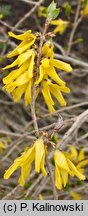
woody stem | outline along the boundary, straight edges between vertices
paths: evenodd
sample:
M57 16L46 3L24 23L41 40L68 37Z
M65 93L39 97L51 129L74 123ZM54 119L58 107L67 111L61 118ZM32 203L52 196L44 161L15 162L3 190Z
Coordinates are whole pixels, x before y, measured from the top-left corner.
M40 62L42 53L42 47L45 40L45 36L51 20L50 19L46 19L45 27L42 35L41 35L39 47L37 57L36 65L35 78L33 79L37 79L39 71ZM35 105L36 95L36 87L34 83L32 90L32 97L31 110L33 122L35 133L37 138L38 136L39 138L39 132L37 120L35 108L36 103ZM57 200L58 198L58 196L54 181L54 177L52 172L51 165L50 165L48 157L46 157L46 162L49 174L50 174L50 176L52 184L53 192L54 200Z

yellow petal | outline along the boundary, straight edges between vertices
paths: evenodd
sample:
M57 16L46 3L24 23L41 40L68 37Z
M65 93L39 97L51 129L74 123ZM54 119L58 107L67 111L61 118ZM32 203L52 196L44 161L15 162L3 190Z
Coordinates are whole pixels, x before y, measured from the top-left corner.
M31 41L26 43L23 47L19 48L17 48L19 54L23 53L24 52L30 48L34 43L35 40L33 40Z
M22 41L14 50L7 55L8 59L9 58L13 57L19 54L18 52L19 48L25 47L24 46L28 43L26 41Z
M70 64L68 64L62 61L54 59L51 59L50 61L51 65L59 69L63 70L67 72L71 72L72 70L72 66L71 68Z
M31 103L31 91L32 83L31 79L28 83L25 93L24 98L25 102L25 106L26 106Z
M60 34L64 34L63 33L67 27L69 23L68 21L65 21L61 19L57 19L59 20L52 20L51 23L52 25L56 25L57 26L54 30L54 34L55 33L59 32Z
M18 181L21 186L24 186L25 182L25 181L28 177L30 174L31 169L31 165L28 163L27 163L23 165L21 169L21 173L20 177Z
M45 154L43 140L41 136L39 139L38 138L34 144L35 146L35 168L36 172L40 173L38 172L40 172L41 164L42 159L44 154Z
M22 85L18 87L13 91L12 92L13 98L15 102L21 101L20 100L27 87L27 84L23 84L25 85Z
M55 164L59 165L57 166L67 171L68 173L70 171L67 161L64 155L61 151L57 150L56 150L54 154L54 158Z
M10 36L16 39L21 40L30 40L32 38L36 38L32 33L31 35L31 30L26 31L25 33L18 35L13 34L15 33L9 32L8 31L9 36Z
M49 59L45 58L40 62L42 62L42 66L47 69L48 68L50 67L49 63Z
M13 71L8 74L10 75L7 75L4 79L3 77L3 82L4 84L8 84L18 77L19 76L27 69L28 65L28 61L26 61L19 69L15 70L13 70Z
M68 87L64 86L65 85L60 86L56 84L54 84L49 80L47 80L48 85L53 89L55 89L59 91L65 92L66 93L70 93L70 89Z
M14 161L14 163L6 170L4 175L4 179L8 179L17 168L18 170L19 164L18 163Z
M11 83L4 86L3 89L7 89L5 90L9 93L11 93L16 87L15 83L11 82Z
M53 80L60 85L65 85L65 82L60 79L55 70L54 67L51 67L46 70L46 74L51 78L53 79L51 80Z
M10 58L20 54L24 52L31 47L31 46L34 42L34 40L30 41L23 41L20 43L21 44L17 46L12 52L7 55L8 58Z
M44 166L45 160L45 154L44 154L41 161L41 169L43 176L46 176L47 174L46 170Z
M84 159L84 150L83 149L79 151L81 152L79 152L77 160L78 162Z
M29 78L32 78L33 76L34 63L35 54L33 53L31 57L30 57L28 69L28 74Z
M37 81L34 83L37 85L42 81L46 73L46 71L42 65L39 67L39 77Z
M46 57L47 58L54 58L54 53L53 48L54 48L53 44L52 44L48 42L44 44L42 48L42 56Z
M17 66L19 62L18 61L18 57L12 64L8 65L7 66L3 68L3 70L11 68Z
M57 165L55 167L55 183L56 187L60 190L62 189L62 182L59 169Z
M78 169L79 169L87 165L88 163L88 159L86 159L78 163L79 164L75 167Z
M59 168L62 180L62 183L64 187L65 187L68 181L68 172L66 170Z
M78 154L77 151L74 146L70 146L70 152L71 150L70 159L75 161L76 162Z
M54 88L50 87L50 90L51 92L58 101L59 102L61 106L66 106L66 102L61 92Z
M45 101L47 105L50 112L54 112L56 110L52 107L54 106L54 101L53 101L50 93L49 86L48 87L47 82L43 82L42 87L42 93Z
M19 55L18 58L19 66L23 64L26 60L28 60L33 53L33 50L31 49L27 51L26 52Z
M15 82L14 82L16 86L19 86L24 84L28 82L29 81L28 72L26 70L26 72L22 74L17 78Z
M68 165L70 169L71 169L74 174L75 175L81 180L85 180L85 176L80 173L77 169L75 165L67 158Z

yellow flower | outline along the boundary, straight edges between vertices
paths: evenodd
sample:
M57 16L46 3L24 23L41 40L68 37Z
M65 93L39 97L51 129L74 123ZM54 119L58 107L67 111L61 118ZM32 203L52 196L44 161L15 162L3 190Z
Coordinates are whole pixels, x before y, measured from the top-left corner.
M51 21L51 25L55 25L56 27L53 32L55 33L55 34L59 32L59 34L61 34L62 35L68 26L69 22L67 21L61 20L63 19L59 19L57 20L53 20Z
M17 55L19 56L15 59L15 61L3 68L4 70L16 67L16 69L13 69L3 80L4 85L3 89L6 89L7 92L12 94L13 98L15 102L19 102L22 96L24 96L24 101L26 106L31 103L31 91L33 84L33 80L35 73L34 74L34 69L36 61L35 56L35 50L31 47L34 43L36 39L36 38L32 33L31 35L31 30L29 30L24 33L19 35L15 35L14 33L10 32L9 35L14 38L22 41L19 46L9 54L8 53L8 57L13 57ZM36 81L35 80L36 90L36 99L41 89L38 88L40 83L42 84L42 93L47 105L47 100L45 90L45 86L48 83L45 84L44 80L48 80L48 76L49 77L55 82L59 85L57 90L54 84L50 85L48 84L49 92L53 93L52 92L54 87L54 92L53 94L57 99L62 106L63 106L67 105L60 91L68 93L67 86L62 89L62 85L63 86L67 85L65 83L58 75L55 68L69 72L72 70L70 64L68 64L59 60L54 59L54 50L53 52L54 47L52 43L49 41L43 45L42 50L40 63L39 70L39 75ZM52 99L51 100L51 104L49 105L51 112L55 111L53 107L54 103ZM59 88L61 85L61 89L59 89ZM50 97L50 93L49 93L49 97ZM57 96L58 93L58 98Z
M84 173L84 171L83 167L88 164L88 159L85 159L84 151L82 148L79 152L78 154L78 152L75 148L74 146L70 146L70 153L65 153L65 156L66 154L69 159L77 164L76 166L78 170L82 173Z
M41 6L38 8L38 16L40 17L44 16L42 17L47 17L47 7Z
M17 46L18 47L14 49L11 53L6 56L9 58L10 58L14 56L18 55L24 52L30 48L34 43L36 39L36 38L32 33L31 35L31 30L26 31L25 33L18 35L13 34L15 33L10 32L8 33L10 37L12 37L23 42L19 43L21 44Z
M62 106L66 106L66 101L65 101L63 96L61 92L69 93L70 91L71 90L64 85L60 86L56 84L54 84L49 80L45 81L43 81L42 84L42 93L45 101L47 105L50 112L54 112L55 111L54 106L55 104L51 96L51 94L55 97L60 104Z
M12 94L14 101L16 102L20 101L21 98L24 93L24 97L25 105L27 105L31 103L31 89L33 81L33 72L34 62L35 54L33 50L31 49L19 55L17 59L11 64L5 67L4 69L6 69L14 67L14 66L18 66L18 69L13 70L12 72L3 79L3 83L6 85L2 88L6 89L7 92Z
M70 192L70 194L72 198L72 200L81 200L82 198L81 194L80 194L76 192Z
M66 72L70 72L72 69L70 65L64 62L54 59L54 53L53 49L54 47L53 45L49 43L45 43L42 48L42 56L41 63L39 69L39 76L36 82L34 83L38 86L41 82L41 91L43 95L45 101L47 105L50 112L54 112L55 111L54 106L55 104L51 96L52 93L56 98L60 104L62 106L66 106L66 101L65 101L61 92L69 93L70 91L70 89L65 86L66 84L58 75L55 68L66 71ZM48 77L52 79L53 81L57 83L58 84L54 84L50 81L49 81Z
M61 70L63 70L67 72L71 72L72 70L71 66L69 65L71 64L68 64L59 60L54 59L54 56L53 45L48 44L50 43L45 43L42 49L42 56L41 63L39 69L39 75L38 80L34 83L37 85L45 78L49 76L52 79L60 85L64 84L65 86L65 82L60 79L56 72L55 68L57 68Z
M27 148L22 154L20 157L18 157L5 173L4 175L4 179L8 179L12 174L13 172L19 168L21 168L21 173L20 177L18 181L21 186L23 186L30 173L31 169L31 164L34 160L35 162L35 168L36 172L40 172L41 169L43 176L47 176L45 175L47 174L44 166L45 160L45 147L43 142L43 138L41 137L38 139L37 139L31 148Z
M62 189L62 185L63 186L65 187L67 183L68 179L68 174L72 176L76 175L80 180L85 180L85 176L80 173L76 167L71 161L71 160L68 159L61 151L57 150L56 150L54 154L55 168L55 184L58 189Z
M83 10L82 9L81 13L83 16L88 16L88 3L87 3Z
M21 100L22 95L24 95L24 99L25 103L26 106L31 103L31 91L33 80L33 73L34 67L35 61L34 63L35 55L34 49L31 48L31 47L34 43L36 39L36 38L32 33L31 35L31 30L29 30L24 33L19 35L15 35L14 33L10 32L9 33L10 36L18 40L22 41L10 54L9 53L7 57L10 58L18 55L18 56L14 62L2 69L7 69L12 68L16 66L16 69L11 71L3 80L3 83L6 85L2 88L6 89L7 92L12 94L14 101L17 102Z
M6 146L1 140L0 143L0 154L6 147Z

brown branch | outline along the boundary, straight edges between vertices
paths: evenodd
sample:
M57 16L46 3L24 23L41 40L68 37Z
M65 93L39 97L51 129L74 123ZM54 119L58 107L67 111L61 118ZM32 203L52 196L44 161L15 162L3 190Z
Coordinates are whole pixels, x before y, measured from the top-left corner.
M45 40L45 36L51 20L50 19L46 19L45 27L42 35L41 35L39 47L37 57L36 66L35 75L36 73L36 78L37 78L39 70L40 63L42 52L42 47ZM31 110L33 122L36 136L39 137L39 131L38 127L36 114L35 109L35 103L36 91L36 87L34 84L32 91L32 97ZM58 196L57 197L57 192L55 186L54 179L54 175L53 177L52 172L47 156L46 158L46 162L48 170L50 174L50 176L52 183L53 191L54 199L56 200ZM34 78L35 80L35 77Z
M68 44L67 56L68 55L69 55L71 50L72 44L73 39L77 28L79 24L82 20L82 16L79 18L80 9L81 5L81 0L78 0L78 4L75 17L72 31L71 30L70 38Z

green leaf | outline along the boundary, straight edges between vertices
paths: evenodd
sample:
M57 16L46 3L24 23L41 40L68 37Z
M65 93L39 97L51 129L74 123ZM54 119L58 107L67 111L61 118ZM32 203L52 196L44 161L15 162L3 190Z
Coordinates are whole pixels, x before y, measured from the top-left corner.
M79 38L73 42L75 43L73 44L78 44L83 42L84 41L83 38Z
M88 0L84 0L84 5L86 6L88 4Z
M49 6L47 9L47 17L51 19L55 19L59 14L60 13L60 9L58 8L57 10L56 5L56 3L53 1Z
M3 16L4 17L8 17L12 16L12 9L10 5L3 5L1 6L0 7L0 12Z
M66 15L69 16L70 16L72 9L71 5L67 2L65 3L64 3L63 7L64 7Z

